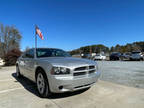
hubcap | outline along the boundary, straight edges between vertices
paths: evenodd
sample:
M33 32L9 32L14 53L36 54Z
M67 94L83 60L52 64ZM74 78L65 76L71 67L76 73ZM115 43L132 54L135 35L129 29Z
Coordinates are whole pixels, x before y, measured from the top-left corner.
M39 73L37 77L37 85L38 91L41 93L39 94L43 94L45 88L45 84L43 75L40 73Z

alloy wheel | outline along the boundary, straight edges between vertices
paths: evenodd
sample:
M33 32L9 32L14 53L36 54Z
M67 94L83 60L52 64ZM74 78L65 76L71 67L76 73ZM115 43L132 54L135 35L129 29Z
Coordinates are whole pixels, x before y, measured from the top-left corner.
M45 89L45 83L44 78L42 74L43 73L38 73L37 78L37 87L40 94L43 94Z

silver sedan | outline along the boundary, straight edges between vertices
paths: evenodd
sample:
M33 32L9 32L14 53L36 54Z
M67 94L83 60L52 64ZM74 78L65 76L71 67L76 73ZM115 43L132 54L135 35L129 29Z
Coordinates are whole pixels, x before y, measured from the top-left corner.
M38 48L35 50L36 49L31 49L23 53L23 55L17 60L16 67L16 73L19 78L23 76L24 76L31 80L37 84L38 93L39 93L41 97L48 97L52 92L55 93L60 93L65 92L74 91L82 89L91 87L98 79L100 75L100 72L98 71L98 67L96 62L91 60L86 59L76 58L71 57L68 53L64 51L59 49L49 48Z

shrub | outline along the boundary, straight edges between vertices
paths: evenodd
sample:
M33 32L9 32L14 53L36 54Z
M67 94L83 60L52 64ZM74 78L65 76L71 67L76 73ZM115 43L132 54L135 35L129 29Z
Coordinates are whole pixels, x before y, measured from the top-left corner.
M5 55L4 56L4 61L6 66L8 66L15 65L18 58L18 56L19 58L22 52L18 49L14 49L10 51Z

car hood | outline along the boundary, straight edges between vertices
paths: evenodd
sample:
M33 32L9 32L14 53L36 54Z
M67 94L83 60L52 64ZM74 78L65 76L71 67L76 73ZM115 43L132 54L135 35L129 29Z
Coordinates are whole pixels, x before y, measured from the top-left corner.
M67 57L50 57L46 58L40 58L40 61L47 61L47 62L52 64L54 66L60 66L73 67L77 66L92 65L96 65L96 62L91 60L79 58Z

